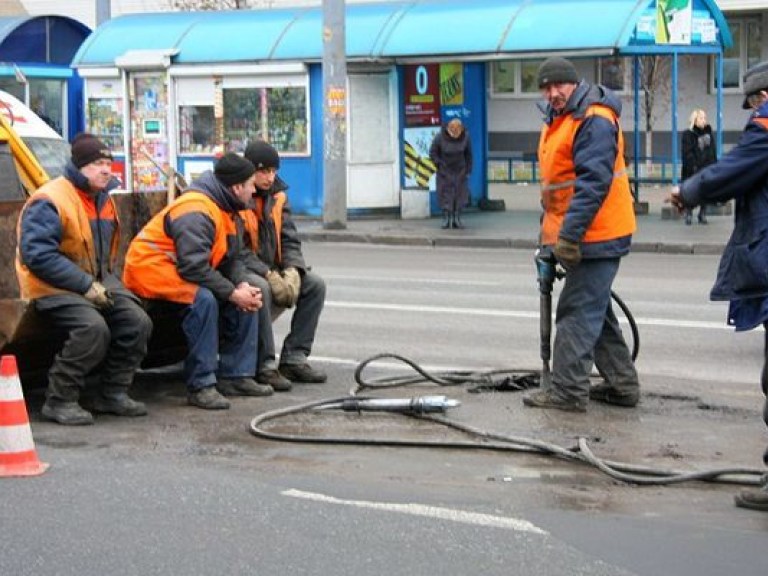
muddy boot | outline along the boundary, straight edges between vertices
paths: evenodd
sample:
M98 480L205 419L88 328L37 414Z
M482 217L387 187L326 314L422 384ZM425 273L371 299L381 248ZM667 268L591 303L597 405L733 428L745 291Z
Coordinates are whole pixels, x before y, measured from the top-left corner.
M635 389L617 389L605 381L590 388L588 397L592 400L616 406L629 408L634 407L639 403L639 386Z
M447 229L451 227L452 217L451 213L447 210L443 210L443 221L441 225L442 230L443 229Z
M753 510L768 512L768 480L760 489L749 490L745 490L736 495L734 499L736 506Z
M73 401L68 402L48 399L43 406L41 412L43 417L47 419L63 425L77 426L78 425L91 425L95 422L92 414L80 407L78 403Z
M197 390L193 390L188 393L188 402L190 405L209 410L218 410L230 408L230 402L216 390L216 386L210 386Z
M259 383L250 378L231 378L227 379L221 378L216 386L219 392L225 396L267 396L272 395L274 391L272 386Z
M101 393L94 400L93 407L94 412L110 414L127 417L135 417L147 415L146 404L131 399L125 391L117 392Z

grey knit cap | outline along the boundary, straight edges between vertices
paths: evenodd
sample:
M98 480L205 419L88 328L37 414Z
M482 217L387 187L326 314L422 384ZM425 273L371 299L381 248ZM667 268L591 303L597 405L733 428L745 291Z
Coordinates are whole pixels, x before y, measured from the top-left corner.
M552 57L545 60L540 66L537 73L538 85L542 89L545 85L555 83L579 83L579 77L574 65L569 61L563 58L557 57Z
M743 78L745 98L742 105L743 109L747 109L751 108L747 102L748 97L763 90L768 90L768 60L754 66L747 70Z

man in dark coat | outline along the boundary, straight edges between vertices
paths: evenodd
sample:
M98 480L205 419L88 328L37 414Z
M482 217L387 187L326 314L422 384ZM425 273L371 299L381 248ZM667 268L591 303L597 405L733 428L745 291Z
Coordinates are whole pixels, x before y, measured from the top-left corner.
M719 161L682 182L680 189L672 193L668 200L681 211L708 202L722 202L735 199L734 229L721 258L717 278L710 294L712 300L730 300L728 323L738 331L750 330L762 325L766 331L765 356L761 379L762 390L768 397L768 62L764 62L747 71L744 78L745 99L742 107L753 111L737 145ZM768 512L768 474L760 490L742 491L735 499L737 506ZM768 426L768 398L763 407L763 420ZM763 458L768 465L768 448Z

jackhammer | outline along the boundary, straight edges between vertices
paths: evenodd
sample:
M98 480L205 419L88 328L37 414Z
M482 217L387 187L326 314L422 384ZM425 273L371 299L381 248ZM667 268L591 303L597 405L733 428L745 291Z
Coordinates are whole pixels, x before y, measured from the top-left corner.
M551 386L551 371L550 367L551 353L552 311L552 293L555 280L564 277L565 273L562 269L557 269L557 262L550 248L542 247L535 251L535 260L540 297L540 357L542 361L542 368L540 385L543 390Z
M566 275L565 270L559 267L556 258L549 247L541 247L535 251L535 260L540 297L540 356L543 362L540 382L541 388L545 389L551 385L551 373L550 362L552 354L551 347L552 325L552 293L555 280L563 279ZM630 326L633 340L631 355L632 360L636 360L639 350L639 331L635 320L626 304L615 292L611 290L611 297L623 312Z

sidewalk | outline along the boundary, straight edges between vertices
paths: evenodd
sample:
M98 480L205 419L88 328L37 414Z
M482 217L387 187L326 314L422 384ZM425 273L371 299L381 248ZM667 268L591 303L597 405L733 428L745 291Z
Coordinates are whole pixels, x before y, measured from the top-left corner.
M538 187L534 185L491 185L488 195L492 199L504 199L506 211L493 212L470 209L462 217L465 226L464 230L441 230L441 217L402 220L399 216L349 218L345 230L325 230L321 221L316 219L298 219L297 224L302 240L309 242L346 242L424 246L455 246L479 248L517 248L532 249L536 247L540 213ZM721 254L733 227L733 215L708 216L709 224L686 226L681 219L662 219L663 201L667 194L667 188L641 188L640 200L649 203L649 213L637 216L638 228L634 236L632 250L636 252L648 252L694 254Z

